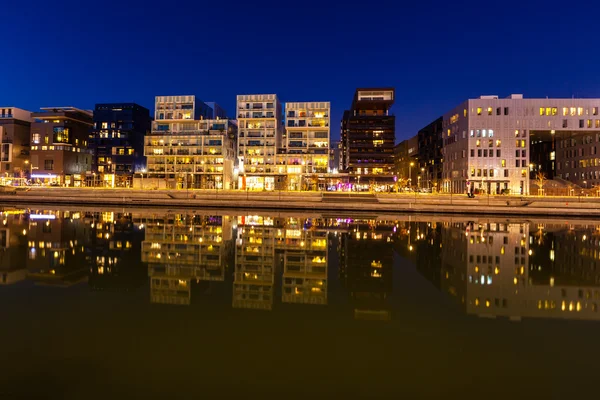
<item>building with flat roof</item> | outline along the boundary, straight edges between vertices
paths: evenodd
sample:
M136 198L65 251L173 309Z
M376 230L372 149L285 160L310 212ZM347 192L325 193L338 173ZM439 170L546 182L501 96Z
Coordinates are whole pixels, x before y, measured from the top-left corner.
M0 107L0 137L1 141L0 154L0 175L10 178L29 178L31 164L30 163L30 131L32 119L31 112L14 107Z
M351 108L344 115L342 122L342 139L345 143L345 154L344 158L345 168L350 174L352 180L360 185L367 186L372 182L385 183L393 183L395 132L395 116L389 112L395 100L395 88L358 88L355 93Z
M146 170L146 159L144 155L144 137L151 131L151 119L149 110L135 103L110 103L108 104L96 104L93 115L94 125L89 142L89 148L94 152L93 169L103 186L112 187L132 187L134 174Z
M599 159L596 154L600 130L599 99L524 99L522 95L512 95L503 100L494 95L467 100L443 116L444 142L443 146L444 168L444 189L456 193L464 193L472 183L476 189L494 194L506 191L518 194L529 194L529 180L534 179L537 172L542 172L548 176L557 176L577 184L600 182L600 175L597 167ZM548 142L546 146L539 147L550 153L547 162L535 165L530 161L537 158L531 156L532 142L539 146L541 142Z
M147 170L141 172L146 174L140 181L141 187L160 187L186 189L192 188L201 189L230 189L234 187L234 178L237 126L229 120L194 119L195 116L202 119L202 114L198 112L194 96L157 96L155 114L159 117L152 124L151 134L145 137L144 154L147 158Z
M237 104L238 127L239 131L237 144L240 169L238 184L238 188L252 190L272 190L285 188L286 166L285 162L277 166L277 150L282 148L282 136L283 128L282 107L276 94L259 94L257 95L237 95Z
M220 105L215 102L204 102L207 106L211 108L212 112L212 113L209 119L225 119L227 118L227 114L225 110Z
M31 179L39 183L66 186L84 186L87 172L92 171L92 151L88 149L88 141L93 125L93 113L87 110L83 110L72 107L47 107L38 112L32 113L33 122L31 126Z
M285 106L286 114L286 142L285 146L286 152L285 156L278 155L278 160L283 157L287 166L287 188L291 190L317 190L320 175L323 179L328 172L330 133L330 102L287 102Z

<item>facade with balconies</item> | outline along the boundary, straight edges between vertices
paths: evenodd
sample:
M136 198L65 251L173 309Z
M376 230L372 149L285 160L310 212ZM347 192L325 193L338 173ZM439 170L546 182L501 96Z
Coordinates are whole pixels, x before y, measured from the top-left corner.
M32 120L31 116L31 112L13 107L0 107L0 137L2 141L0 148L0 173L11 178L14 177L23 178L28 177L30 170L30 162L29 158L30 150L30 129Z
M286 158L287 187L292 190L309 189L317 189L318 177L328 173L330 133L330 102L290 102L285 105L286 115L286 141L285 146Z
M238 183L239 189L258 190L272 190L284 188L285 164L278 164L277 151L282 145L282 108L276 94L263 94L261 95L237 95L237 112L239 133L237 144L237 155L240 165L240 172Z
M186 189L230 189L234 187L234 176L237 127L231 119L192 119L195 114L195 106L192 96L179 96L180 104L170 105L168 109L158 101L163 97L157 97L157 107L156 114L159 118L153 122L151 134L145 137L144 154L147 158L147 170L141 173L140 186L145 187L160 187Z

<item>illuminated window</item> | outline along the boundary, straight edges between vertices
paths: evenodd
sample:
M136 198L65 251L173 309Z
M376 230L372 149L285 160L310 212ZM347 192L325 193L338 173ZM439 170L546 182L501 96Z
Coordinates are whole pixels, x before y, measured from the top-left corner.
M575 116L576 114L576 108L574 107L570 107L570 116Z
M568 107L563 107L563 116L565 116L569 115L569 111Z
M502 159L501 164L502 167L506 167L506 160L504 159Z
M108 129L108 122L102 122L101 124L101 128L104 129Z
M383 144L383 140L373 140L373 143L374 147L381 147Z
M488 110L488 115L492 115L492 111L493 113L492 108L493 107L488 107L487 112Z
M482 109L483 108L479 107L477 109L477 115L481 115L482 113Z
M501 140L496 140L496 147L501 147Z
M476 141L476 146L479 147L480 147L481 143L481 141L479 140Z
M579 116L583 115L583 109L582 107L578 107L577 110L577 115Z
M38 144L40 143L40 134L38 133L34 133L33 136L33 143Z
M544 107L540 107L539 112L540 112L540 116L542 116L546 115L546 109Z

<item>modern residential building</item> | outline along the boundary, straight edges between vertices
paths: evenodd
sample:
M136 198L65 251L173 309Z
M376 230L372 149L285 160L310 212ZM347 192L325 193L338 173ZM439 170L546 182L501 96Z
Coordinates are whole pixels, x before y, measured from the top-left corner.
M393 184L395 132L395 116L389 112L395 100L395 88L361 88L356 90L350 110L344 113L344 118L342 122L342 140L345 141L346 155L344 156L345 168L349 173L354 182L360 186L368 186L375 182L379 184Z
M474 184L477 189L492 193L500 193L505 190L519 194L529 194L529 182L539 170L549 176L557 176L580 185L600 183L600 176L597 171L596 143L600 138L600 117L599 113L600 99L524 99L522 95L512 95L503 100L495 96L485 96L468 100L444 115L444 190L459 193L465 192L469 184ZM550 150L549 160L540 168L529 161L540 157L531 157L530 147L532 143L544 151ZM556 172L542 170L556 166ZM547 142L551 145L542 146L540 142Z
M31 116L31 112L14 107L0 107L0 137L1 141L0 154L0 175L2 179L7 178L28 178L30 173L30 129L32 120Z
M419 174L418 162L419 158L418 147L418 136L414 136L411 138L403 141L394 147L394 175L401 186L410 187L415 187L420 183L418 178Z
M443 180L443 159L442 155L443 139L443 118L440 117L425 127L419 130L417 135L418 141L418 159L417 172L419 175L421 187L436 190L440 188Z
M152 124L152 131L145 139L144 154L147 158L147 171L141 171L140 185L144 187L162 187L186 189L190 188L203 189L230 189L234 187L234 173L237 126L231 120L193 119L203 117L197 107L194 96L158 96L156 100L155 120Z
M206 105L212 109L212 113L208 119L225 119L227 118L227 114L225 110L220 105L215 102L204 102Z
M320 181L322 187L324 184L329 165L330 121L330 102L289 102L285 104L286 116L286 142L287 188L291 190L318 190Z
M92 169L92 151L88 149L88 140L93 124L93 115L91 111L83 110L72 107L47 107L38 112L32 113L33 122L31 126L31 177L35 182L65 186L85 186L86 173Z
M272 190L285 188L286 167L285 156L278 162L276 157L278 149L282 148L283 121L281 104L275 94L261 94L257 95L237 95L238 134L237 153L240 162L238 188L253 190Z
M108 104L96 104L93 116L94 125L89 141L89 148L94 152L93 170L103 186L114 187L132 187L134 173L146 170L146 159L144 155L144 137L150 133L151 125L151 119L149 110L134 103L110 103Z
M340 168L341 158L341 152L342 146L340 141L332 141L330 145L329 160L329 171L332 173L337 173L344 168Z

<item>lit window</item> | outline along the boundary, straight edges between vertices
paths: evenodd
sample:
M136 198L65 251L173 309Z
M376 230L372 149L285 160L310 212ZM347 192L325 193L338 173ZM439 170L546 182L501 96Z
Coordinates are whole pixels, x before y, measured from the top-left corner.
M496 147L501 147L501 140L496 140Z
M563 116L567 116L569 114L569 110L568 107L563 107Z
M108 129L108 122L102 122L101 125L102 129Z
M583 109L582 107L578 107L577 110L577 115L579 116L583 115Z
M502 159L501 164L502 167L506 167L506 160L504 159Z
M492 107L488 107L487 112L488 110L488 115L492 115Z
M483 108L479 107L477 109L477 115L481 115L482 113L482 109Z

